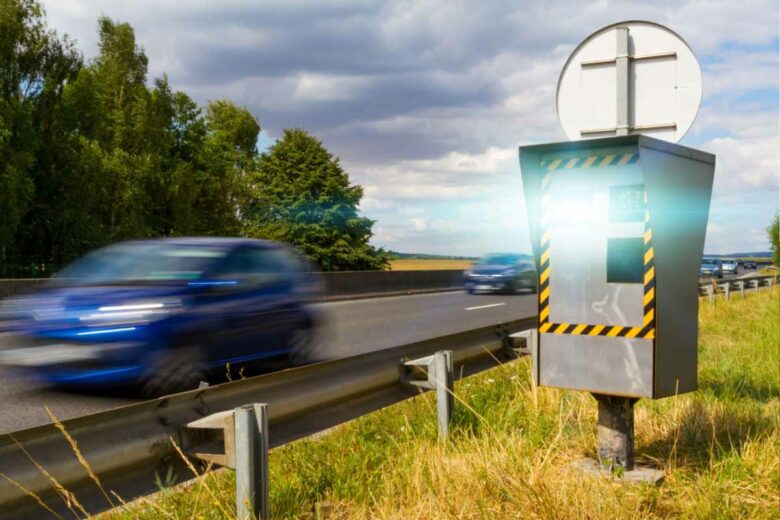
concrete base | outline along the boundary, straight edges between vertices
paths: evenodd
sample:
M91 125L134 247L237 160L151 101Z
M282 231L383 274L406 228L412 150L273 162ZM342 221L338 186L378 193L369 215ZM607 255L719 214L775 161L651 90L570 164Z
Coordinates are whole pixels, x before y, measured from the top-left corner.
M630 483L647 483L656 485L660 485L664 478L664 473L660 470L647 466L643 466L635 465L633 470L625 471L621 474L614 473L604 466L597 460L588 458L584 458L573 461L569 466L590 475L602 478L615 478Z

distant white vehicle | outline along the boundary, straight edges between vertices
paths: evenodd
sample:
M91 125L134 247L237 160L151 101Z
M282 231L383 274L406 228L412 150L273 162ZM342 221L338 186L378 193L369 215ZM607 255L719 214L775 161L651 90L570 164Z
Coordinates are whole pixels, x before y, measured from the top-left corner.
M722 270L723 274L731 274L736 275L738 271L738 265L735 260L727 259L722 260Z

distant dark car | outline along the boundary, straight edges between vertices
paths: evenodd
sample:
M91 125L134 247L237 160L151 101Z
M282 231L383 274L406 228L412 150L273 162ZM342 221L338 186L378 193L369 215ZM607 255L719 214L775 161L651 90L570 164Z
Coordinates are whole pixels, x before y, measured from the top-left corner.
M756 262L752 261L745 261L744 264L744 268L747 269L757 269L757 265Z
M226 363L235 368L280 356L299 359L308 353L316 320L306 303L316 283L291 248L273 242L245 239L211 238L180 238L119 243L93 252L65 268L57 277L36 293L3 302L0 327L0 364L26 368L53 383L67 385L137 384L144 395L155 396L195 387L214 370L225 373Z
M470 269L464 273L464 286L466 291L470 293L481 292L517 292L521 290L529 290L534 293L537 288L537 275L532 261L527 255L509 254L489 254L481 259Z
M722 260L718 258L703 258L700 265L700 271L699 276L705 278L723 278Z
M738 272L738 267L737 263L733 260L728 259L724 259L721 263L722 272L725 274L729 274L736 275Z

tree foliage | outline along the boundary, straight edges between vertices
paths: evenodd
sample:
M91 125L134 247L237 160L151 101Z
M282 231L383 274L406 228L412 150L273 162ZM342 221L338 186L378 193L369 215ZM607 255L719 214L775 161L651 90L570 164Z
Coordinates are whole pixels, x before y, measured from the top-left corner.
M384 251L376 249L369 244L374 222L358 214L358 205L363 195L362 187L351 184L338 159L333 157L317 139L300 129L284 131L284 136L259 158L254 178L254 196L248 207L248 233L253 236L264 236L294 244L309 258L326 270L346 270L383 269L387 267L389 257Z
M41 7L32 0L0 0L0 263L15 256L17 235L26 215L36 204L36 189L43 184L42 173L52 167L57 151L52 145L56 138L55 113L67 81L72 79L81 65L81 59L69 40L60 38L46 28Z
M780 266L780 213L776 213L770 224L767 228L767 232L773 254L773 264L776 266Z
M8 265L61 264L105 244L124 239L179 235L236 235L246 231L256 236L292 241L303 248L308 255L330 269L382 267L381 255L367 244L373 222L356 215L362 192L317 142L299 131L291 134L298 137L275 148L272 157L287 156L286 162L273 166L274 159L258 156L256 145L260 127L255 115L227 100L215 100L202 108L184 92L173 90L165 76L149 81L147 56L137 42L132 26L103 17L98 19L99 53L86 63L72 41L46 28L43 11L36 0L0 0L0 276ZM302 161L293 161L294 149L301 146ZM307 226L315 211L324 217ZM296 185L285 188L279 183L285 178ZM286 163L294 170L279 173ZM304 193L315 203L308 208ZM280 207L290 201L295 207Z

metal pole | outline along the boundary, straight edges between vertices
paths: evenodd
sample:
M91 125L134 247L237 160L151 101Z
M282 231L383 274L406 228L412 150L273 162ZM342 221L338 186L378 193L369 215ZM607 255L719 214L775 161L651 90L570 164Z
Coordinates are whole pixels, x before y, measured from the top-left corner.
M599 394L592 394L598 402L598 453L600 462L611 470L621 468L626 471L634 470L634 405L639 399Z
M433 366L435 377L435 384L437 396L437 410L439 434L439 438L447 438L449 431L449 426L452 420L454 407L454 388L453 375L454 369L451 351L440 351L435 354L433 361Z
M236 496L236 516L238 520L267 520L269 515L268 460L268 419L267 404L254 404L236 408L234 412L235 442Z
M616 135L629 135L629 29L626 27L619 27L616 29L617 41L616 72L617 79L616 92L617 96L616 115Z

